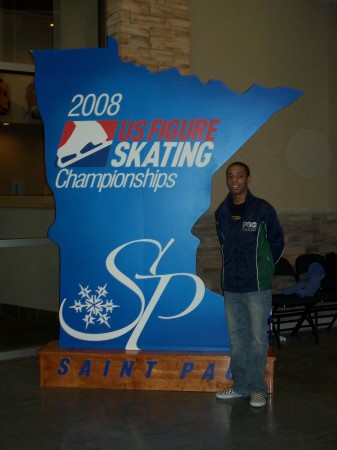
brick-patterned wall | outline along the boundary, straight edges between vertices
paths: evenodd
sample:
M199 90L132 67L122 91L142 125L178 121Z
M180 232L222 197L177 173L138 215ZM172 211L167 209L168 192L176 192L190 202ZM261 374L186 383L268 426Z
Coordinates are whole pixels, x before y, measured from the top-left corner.
M333 251L337 252L337 213L306 214L294 213L284 213L278 215L284 230L286 243L284 255L293 265L297 256L303 253L318 253L323 254ZM197 252L197 273L203 280L208 288L216 292L221 294L220 280L221 276L221 257L219 244L215 228L214 213L206 213L197 223L193 229L193 234L197 236L200 240L200 245Z
M190 74L190 25L188 0L107 0L107 35L113 36L118 41L120 58L124 61L131 61L137 64L146 66L151 71L157 71L174 67L179 69L180 73L186 75Z

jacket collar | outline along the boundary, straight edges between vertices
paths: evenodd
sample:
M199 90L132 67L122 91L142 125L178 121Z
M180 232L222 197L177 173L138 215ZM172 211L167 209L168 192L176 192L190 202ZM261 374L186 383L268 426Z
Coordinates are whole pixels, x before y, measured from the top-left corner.
M255 198L249 189L247 189L246 202L246 207L249 207L253 201L254 197ZM233 198L231 193L229 193L226 198L225 201L226 206L230 208L232 207L233 203Z

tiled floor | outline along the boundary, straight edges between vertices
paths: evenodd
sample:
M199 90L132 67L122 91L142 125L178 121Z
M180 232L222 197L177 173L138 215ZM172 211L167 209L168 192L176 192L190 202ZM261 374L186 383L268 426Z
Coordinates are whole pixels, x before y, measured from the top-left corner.
M250 408L248 400L216 401L214 394L206 393L135 391L59 388L40 388L39 383L39 365L37 357L0 361L0 450L123 450L128 449L157 450L188 449L283 450L337 450L337 329L333 328L329 333L321 329L319 346L315 343L311 332L301 332L296 339L288 338L281 350L275 349L277 359L275 367L275 392L265 408L259 409ZM54 331L35 332L32 326L30 334L34 345L40 341L43 345L51 336L54 340ZM0 321L0 339L4 329ZM9 339L9 325L6 339Z

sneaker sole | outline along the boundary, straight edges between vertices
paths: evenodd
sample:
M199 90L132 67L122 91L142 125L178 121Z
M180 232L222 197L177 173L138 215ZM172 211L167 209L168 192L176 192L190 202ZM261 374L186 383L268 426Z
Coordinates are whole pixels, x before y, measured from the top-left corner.
M219 399L225 400L228 399L241 398L245 396L241 395L230 395L222 396L216 395L216 398Z
M250 402L250 404L252 407L256 407L257 408L262 407L266 405L266 402Z

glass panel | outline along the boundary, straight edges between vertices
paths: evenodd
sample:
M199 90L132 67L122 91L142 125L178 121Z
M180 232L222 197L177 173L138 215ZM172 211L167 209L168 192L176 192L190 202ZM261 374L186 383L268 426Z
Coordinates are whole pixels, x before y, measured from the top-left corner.
M34 64L30 52L33 49L46 49L53 48L53 0L0 0L0 61L28 64Z
M36 102L34 87L34 61L31 54L31 50L71 48L84 48L105 46L105 0L0 0L0 199L4 196L48 196L52 195L45 178L43 128Z
M74 48L82 48L99 47L102 43L102 33L105 29L103 21L105 16L104 9L106 3L102 0L0 0L0 61L5 62L25 64L34 64L30 53L31 49Z

